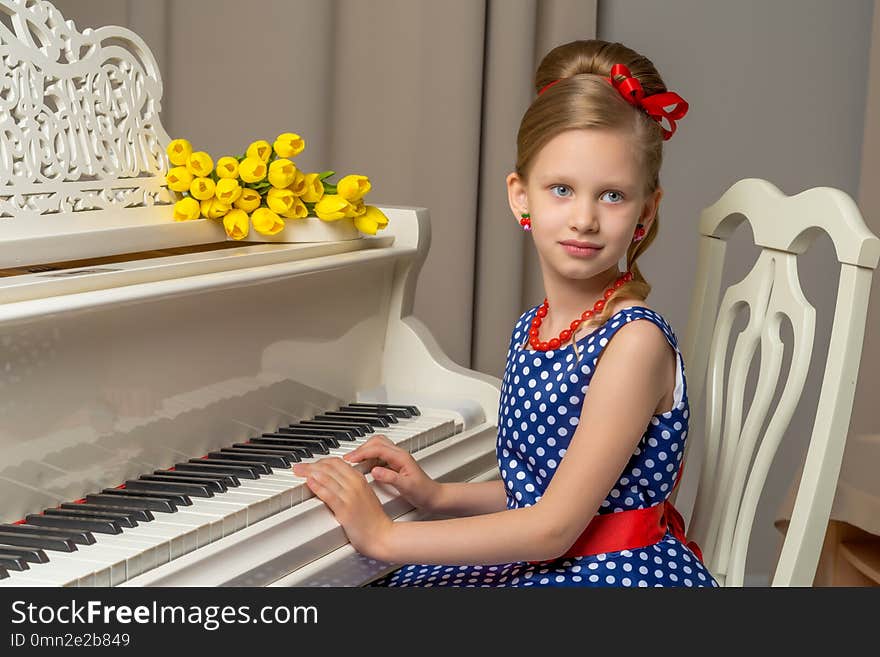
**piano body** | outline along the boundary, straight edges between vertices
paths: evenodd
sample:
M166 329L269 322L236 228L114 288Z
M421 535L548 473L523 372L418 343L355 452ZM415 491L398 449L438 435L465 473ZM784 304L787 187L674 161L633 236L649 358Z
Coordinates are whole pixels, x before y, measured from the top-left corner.
M288 450L302 460L320 458L318 451L288 447L296 426L352 403L414 405L420 414L371 427L409 449L430 475L444 482L497 478L495 448L500 380L450 362L412 311L417 276L430 242L429 215L424 208L382 206L390 225L378 235L341 239L318 219L304 219L315 241L287 243L230 243L215 220L170 221L173 196L164 185L166 135L159 120L161 81L150 51L137 35L117 27L78 31L48 2L0 0L0 40L8 53L2 75L9 94L0 95L3 135L0 205L0 515L1 586L227 586L361 585L392 567L357 555L330 512L288 468L272 465L255 478L227 477L227 489L205 497L183 495L174 512L155 510L164 493L149 486L172 482L183 470L186 483L213 476L184 466L209 454L254 449L253 440L270 433L259 455ZM114 500L113 494L145 504L153 520L136 522L134 512L117 511L133 524L116 533L62 529L57 518L106 519L107 512L77 510L93 507L88 496ZM390 516L401 521L422 517L389 488L370 481ZM371 435L366 431L317 442L339 455ZM61 549L27 547L15 530L40 521L34 532ZM80 533L80 543L65 539L65 532Z

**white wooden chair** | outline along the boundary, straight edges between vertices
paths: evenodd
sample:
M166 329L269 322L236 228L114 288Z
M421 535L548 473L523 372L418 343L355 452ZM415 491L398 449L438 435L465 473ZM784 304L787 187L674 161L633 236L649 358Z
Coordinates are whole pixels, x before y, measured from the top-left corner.
M697 273L683 349L688 375L691 428L698 440L690 446L681 488L689 488L688 480L698 484L687 536L701 545L706 565L722 585L742 587L747 553L757 506L774 456L800 398L814 349L816 311L802 293L797 273L797 255L805 252L822 230L832 237L840 273L833 323L816 416L790 522L771 584L775 586L810 586L813 581L834 496L849 424L863 342L871 278L880 258L880 239L868 230L855 203L844 191L827 187L814 188L789 197L764 179L740 179L701 214ZM743 220L749 220L759 253L754 266L744 279L728 288L718 304L727 240ZM794 339L791 366L780 400L762 433L780 373L784 348L779 332L782 315L790 320ZM760 368L753 401L743 422L743 396L749 366L760 344ZM736 339L728 373L724 371L732 325L739 309L749 307L749 323Z

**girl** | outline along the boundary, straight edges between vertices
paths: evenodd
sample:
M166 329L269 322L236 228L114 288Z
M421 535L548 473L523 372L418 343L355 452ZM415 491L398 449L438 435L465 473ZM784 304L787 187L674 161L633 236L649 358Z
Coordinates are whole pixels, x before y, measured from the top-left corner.
M685 541L681 518L667 501L679 477L689 413L682 358L671 326L643 301L651 289L635 263L657 235L657 210L663 193L658 181L663 145L687 110L687 102L668 90L651 62L622 44L593 40L560 45L545 56L535 75L536 98L524 115L518 135L516 170L507 177L508 198L513 215L534 240L547 298L520 316L511 336L501 392L497 449L501 480L477 483L437 483L430 479L410 456L383 437L374 438L344 457L349 463L378 458L385 465L372 468L373 477L396 488L414 506L451 519L396 524L387 517L363 475L341 459L327 458L313 464L297 464L293 469L332 510L354 547L364 555L392 563L437 564L404 566L373 584L393 586L718 586L701 562L697 545ZM622 273L617 265L625 257L627 268Z

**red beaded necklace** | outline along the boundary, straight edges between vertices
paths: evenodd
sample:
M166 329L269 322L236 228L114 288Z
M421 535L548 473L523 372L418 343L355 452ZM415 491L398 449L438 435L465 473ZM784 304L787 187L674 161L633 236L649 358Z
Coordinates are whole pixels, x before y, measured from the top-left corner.
M607 300L613 295L615 291L627 282L632 280L632 273L628 271L618 277L612 286L605 290L603 297L596 302L592 309L585 310L579 319L572 321L569 328L561 331L558 337L553 338L545 342L539 340L539 331L543 318L547 316L548 302L545 298L541 307L539 307L532 321L529 333L529 343L533 350L540 351L555 350L570 339L572 334L579 328L580 324L591 319L593 315L601 313Z

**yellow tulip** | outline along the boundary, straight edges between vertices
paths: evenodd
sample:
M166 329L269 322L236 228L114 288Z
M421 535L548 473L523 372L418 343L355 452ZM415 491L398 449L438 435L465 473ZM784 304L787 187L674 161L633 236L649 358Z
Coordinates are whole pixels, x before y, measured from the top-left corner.
M198 219L200 215L200 206L198 201L193 198L187 197L175 203L174 208L173 217L174 221L182 221Z
M370 181L366 176L358 175L347 175L340 180L337 186L337 193L344 198L352 202L359 200L370 191L371 187Z
M240 240L248 236L249 228L249 219L247 214L244 210L238 209L232 209L223 217L223 224L227 235L231 238L236 240Z
M185 166L189 157L192 152L192 147L190 142L185 139L175 139L169 143L167 150L168 157L171 163L176 166Z
M253 183L258 182L264 179L267 173L267 167L264 161L258 158L248 156L239 165L239 175L244 182L249 183Z
M304 140L298 135L294 133L283 133L278 136L273 145L275 152L279 157L286 158L294 157L303 151L305 147Z
M287 212L282 214L282 217L287 219L304 218L308 216L308 209L300 198L294 195L294 203L291 209Z
M240 197L232 204L237 208L249 213L253 211L260 206L262 198L260 194L255 190L248 188L243 188Z
M251 143L246 150L246 156L250 158L255 158L260 160L264 163L268 161L272 153L272 147L266 140L259 140Z
M221 178L216 184L214 196L222 203L231 206L241 196L242 190L237 179L229 178Z
M286 188L294 182L297 170L293 162L285 158L279 158L270 163L268 171L268 180L275 188Z
M304 191L300 196L304 202L315 203L324 195L324 187L318 173L310 173L305 175L303 184L304 186Z
M183 192L188 191L193 179L193 174L184 166L177 166L170 169L166 177L166 182L169 188L176 192Z
M352 206L346 199L337 194L326 195L319 200L315 206L315 214L324 221L331 221L343 218Z
M386 228L388 221L387 217L377 208L373 206L366 206L366 212L362 215L354 218L354 223L357 229L365 234L375 235L378 229Z
M214 196L215 188L215 184L212 179L203 177L194 178L190 186L190 193L195 199L202 200L206 200L211 198Z
M213 169L213 161L209 154L202 151L190 153L187 159L186 166L194 176L205 177L209 175Z
M223 178L237 178L239 165L236 158L228 156L224 156L218 160L216 169L218 177Z
M269 208L258 208L251 216L251 220L256 231L265 235L274 235L281 231L285 225L284 220Z
M306 180L306 175L301 171L297 169L295 179L287 188L299 197L303 195L307 189Z
M201 215L206 218L215 219L222 217L230 210L230 206L222 202L216 198L212 198L201 201L200 205L201 211Z
M267 205L270 209L279 214L283 214L290 211L294 206L296 197L289 189L279 189L274 187L269 189L266 198Z
M360 198L354 206L355 211L353 216L363 216L366 212L366 206L362 198L361 200Z

